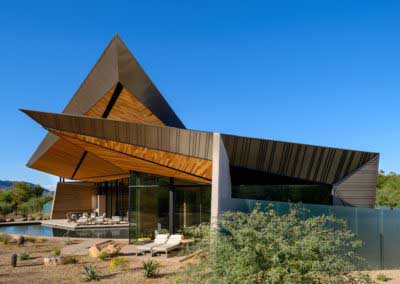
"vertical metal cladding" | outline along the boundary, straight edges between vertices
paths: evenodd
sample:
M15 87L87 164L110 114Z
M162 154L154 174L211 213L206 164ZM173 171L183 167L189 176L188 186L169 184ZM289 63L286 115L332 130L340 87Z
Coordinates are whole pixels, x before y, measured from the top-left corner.
M78 134L139 146L167 152L175 153L192 157L209 160L212 160L212 140L213 134L209 132L202 132L191 130L168 127L164 127L123 121L80 116L33 111L24 110L24 112L44 127L48 129L57 130Z
M369 161L377 157L379 154L373 153L356 151L309 145L243 137L223 134L222 137L227 150L231 165L239 167L247 168L311 181L328 184L333 184L348 175L355 170ZM253 156L252 153L258 153Z

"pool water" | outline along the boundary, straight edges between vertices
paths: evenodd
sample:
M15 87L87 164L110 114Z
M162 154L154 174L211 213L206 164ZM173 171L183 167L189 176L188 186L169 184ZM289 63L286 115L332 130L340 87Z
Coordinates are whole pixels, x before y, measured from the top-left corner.
M0 233L26 235L36 236L53 237L51 236L58 237L87 238L106 238L123 239L127 239L129 232L128 228L97 229L85 230L69 230L58 228L54 228L37 224L38 225L31 224L29 225L12 225L0 226Z

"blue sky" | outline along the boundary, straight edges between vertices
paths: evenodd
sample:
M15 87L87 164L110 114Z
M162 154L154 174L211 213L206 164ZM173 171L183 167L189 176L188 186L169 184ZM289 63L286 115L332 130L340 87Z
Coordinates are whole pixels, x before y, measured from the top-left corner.
M400 125L399 121L400 91L400 3L395 1L327 1L194 1L65 1L61 4L56 1L8 1L0 6L0 79L1 85L0 138L0 179L26 180L48 186L54 185L58 178L24 167L27 161L45 134L44 130L20 112L18 108L61 112L115 33L119 34L188 128L297 142L379 152L381 156L380 169L400 172Z

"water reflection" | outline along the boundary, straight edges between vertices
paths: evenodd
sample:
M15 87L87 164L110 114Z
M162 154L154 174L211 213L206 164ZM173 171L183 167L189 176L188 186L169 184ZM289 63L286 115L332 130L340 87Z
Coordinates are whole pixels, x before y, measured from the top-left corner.
M109 238L120 239L128 238L128 228L99 229L83 230L79 230L73 231L64 229L56 228L49 227L40 225L21 225L19 226L0 226L0 233L15 234L19 234L36 236L55 237L62 237L85 238Z

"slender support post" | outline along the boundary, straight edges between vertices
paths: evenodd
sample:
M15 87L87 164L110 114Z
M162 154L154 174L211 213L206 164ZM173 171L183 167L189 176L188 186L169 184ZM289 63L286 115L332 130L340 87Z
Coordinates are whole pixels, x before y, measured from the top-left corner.
M172 178L170 178L169 195L169 231L172 235L174 232L174 179Z

